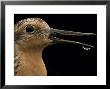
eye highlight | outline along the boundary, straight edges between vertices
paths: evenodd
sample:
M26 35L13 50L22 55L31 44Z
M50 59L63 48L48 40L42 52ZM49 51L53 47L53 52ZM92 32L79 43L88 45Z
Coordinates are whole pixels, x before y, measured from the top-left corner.
M33 27L29 25L29 26L26 27L26 32L31 33L35 30L34 29Z

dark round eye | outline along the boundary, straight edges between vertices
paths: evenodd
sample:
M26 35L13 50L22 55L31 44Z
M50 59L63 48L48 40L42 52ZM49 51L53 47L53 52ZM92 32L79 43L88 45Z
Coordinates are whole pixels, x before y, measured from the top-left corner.
M30 33L34 31L34 28L31 26L27 26L26 28L26 32L29 32Z

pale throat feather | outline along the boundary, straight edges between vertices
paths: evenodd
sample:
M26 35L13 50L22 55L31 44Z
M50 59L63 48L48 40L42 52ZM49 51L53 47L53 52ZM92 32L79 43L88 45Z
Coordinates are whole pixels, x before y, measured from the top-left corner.
M35 50L30 49L26 48L27 49L20 47L22 46L16 45L15 44L16 48L15 46L16 51L15 62L15 75L18 76L46 76L47 74L47 72L46 67L42 58L42 49L36 49L35 47Z

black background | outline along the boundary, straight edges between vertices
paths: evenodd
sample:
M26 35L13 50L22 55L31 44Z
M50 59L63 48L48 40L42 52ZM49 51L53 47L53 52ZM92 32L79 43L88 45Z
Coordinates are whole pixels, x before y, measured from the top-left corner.
M44 49L43 54L43 58L45 62L48 71L48 75L51 76L96 76L97 74L97 37L95 36L87 36L83 37L62 37L66 39L74 40L90 44L95 46L96 47L92 49L87 51L83 49L81 45L71 44L66 43L60 44L62 43L51 45ZM97 15L95 14L15 14L14 17L14 24L15 24L19 21L23 19L30 18L40 18L44 20L48 23L50 27L59 29L75 31L80 32L91 32L97 34Z

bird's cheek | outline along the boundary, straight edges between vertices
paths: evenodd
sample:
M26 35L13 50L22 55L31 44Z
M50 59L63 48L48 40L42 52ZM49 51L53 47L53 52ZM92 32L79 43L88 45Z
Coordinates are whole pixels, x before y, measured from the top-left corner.
M38 44L45 48L46 47L49 45L50 45L51 41L50 43L51 40L47 39L45 40L40 40L42 41Z

